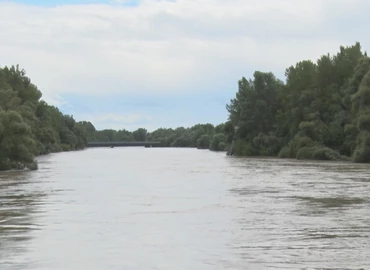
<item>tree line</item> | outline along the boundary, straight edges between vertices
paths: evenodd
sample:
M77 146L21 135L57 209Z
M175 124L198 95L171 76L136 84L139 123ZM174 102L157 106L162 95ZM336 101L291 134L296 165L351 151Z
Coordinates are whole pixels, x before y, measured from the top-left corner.
M188 128L167 129L161 128L149 134L144 127L132 132L123 129L118 131L109 129L97 130L91 122L83 121L77 122L71 115L63 114L57 107L49 105L41 99L42 94L26 75L26 71L16 66L0 68L0 171L14 169L38 169L35 156L51 153L84 149L89 141L159 141L161 147L196 147L201 149L226 150L226 139L223 133L223 125L214 126L210 124L198 125Z
M41 99L42 94L18 66L0 68L0 170L17 169L38 169L34 156L55 152L84 149L88 141L154 141L159 142L161 147L191 147L216 151L228 151L229 155L244 156L277 156L283 158L329 160L351 160L355 162L370 162L370 59L357 41L354 45L345 47L341 46L339 52L333 55L323 55L315 62L308 60L301 61L285 70L285 82L279 79L271 72L254 71L253 78L239 80L236 95L226 106L229 116L226 122L216 126L209 124L198 124L191 127L161 128L149 133L146 129L140 128L134 131L105 129L97 131L91 122L84 121L76 122L72 116L64 114Z
M42 94L26 75L24 70L19 68L19 66L8 67L0 68L0 170L19 169L37 169L37 163L34 156L55 152L83 149L87 142L86 133L81 123L76 122L72 116L63 114L56 107L48 105L45 101L41 100Z
M251 79L242 78L238 83L239 88L234 99L226 106L229 113L229 124L232 128L227 131L235 137L235 146L232 153L239 156L278 156L282 158L312 159L325 160L352 160L356 162L370 162L370 58L362 51L361 46L358 42L352 46L345 47L341 46L339 52L333 55L328 54L320 57L316 62L305 60L287 68L285 72L286 82L279 80L271 73L256 71Z
M148 132L145 128L140 128L132 132L128 131L124 129L120 130L107 129L101 130L96 130L90 122L82 122L82 123L87 131L87 139L91 142L114 142L121 141L132 142L136 141L143 142L145 141L158 142L160 147L185 147L203 149L207 149L215 151L225 151L227 147L226 143L227 139L224 133L224 128L225 124L222 124L215 126L211 124L198 124L191 127L190 128L180 127L174 129L170 128L160 128L152 132Z

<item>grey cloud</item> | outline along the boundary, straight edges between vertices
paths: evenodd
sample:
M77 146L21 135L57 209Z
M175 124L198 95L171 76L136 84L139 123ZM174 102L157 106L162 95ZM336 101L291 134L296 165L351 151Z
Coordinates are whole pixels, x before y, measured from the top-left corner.
M197 91L212 93L213 89L223 85L227 88L231 81L243 76L251 76L254 69L277 72L282 72L289 65L303 59L316 59L322 54L336 51L341 44L346 45L353 44L357 39L369 47L370 38L364 34L365 25L369 24L370 20L366 13L370 6L366 0L318 0L304 1L282 0L232 0L228 1L214 0L179 0L175 2L155 1L142 1L141 5L135 8L116 5L93 5L61 6L54 8L35 7L0 2L0 48L4 54L3 64L19 64L28 70L35 83L50 96L66 92L105 93L121 92L150 93L188 92Z

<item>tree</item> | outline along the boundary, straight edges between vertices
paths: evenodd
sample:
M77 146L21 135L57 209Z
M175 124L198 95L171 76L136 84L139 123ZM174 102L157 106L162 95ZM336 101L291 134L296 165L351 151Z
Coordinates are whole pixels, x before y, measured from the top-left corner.
M350 157L359 162L370 162L370 136L370 130L369 126L370 118L369 108L370 102L370 85L368 75L370 68L370 59L361 50L360 42L346 48L342 46L336 55L323 55L315 62L308 60L301 61L285 70L286 83L284 84L269 73L254 72L253 79L247 80L243 77L239 82L239 87L235 98L226 106L229 113L229 119L225 126L225 132L227 136L227 142L231 142L235 137L235 148L233 152L238 155L277 155L281 157L317 159L346 159Z
M19 169L30 168L36 168L33 154L35 145L35 141L31 137L31 132L30 128L23 120L19 113L15 111L7 111L9 112L0 111L0 170L15 168Z
M49 105L44 101L40 100L42 94L26 75L26 72L18 66L0 68L0 170L10 169L14 168L19 169L29 168L30 169L37 169L37 164L34 159L34 155L46 154L52 152L57 152L63 150L73 150L85 147L87 141L85 129L76 123L72 116L62 114L57 108Z
M226 147L225 140L226 139L224 134L223 133L219 133L214 135L209 146L209 149L213 151L223 151L227 150L224 148Z
M197 141L197 148L200 149L209 149L211 140L209 135L205 134L201 136Z
M146 141L147 135L147 130L143 128L140 128L138 129L132 133L133 136L135 141Z
M353 109L356 114L355 122L359 131L357 138L356 144L356 148L354 154L354 161L359 162L370 162L370 71L368 71L361 83L358 91L353 97Z

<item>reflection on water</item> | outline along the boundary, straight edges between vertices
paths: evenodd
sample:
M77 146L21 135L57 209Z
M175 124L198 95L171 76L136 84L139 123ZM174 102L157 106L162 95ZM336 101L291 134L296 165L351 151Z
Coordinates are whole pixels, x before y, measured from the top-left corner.
M6 172L4 173L0 173L0 258L1 270L8 265L7 258L14 256L27 250L27 243L31 238L30 231L39 229L37 224L35 222L35 214L40 198L45 195L34 188L34 183L30 183L30 172Z
M348 205L357 204L362 204L368 201L362 198L350 197L329 197L325 198L307 197L302 197L298 196L293 198L298 199L311 203L313 205L310 207L316 206L319 208L334 208L332 207L339 208L344 207Z
M40 168L38 172L0 173L0 270L89 269L223 269L370 269L370 166L357 164L250 158L231 158L219 153L189 149L173 149L116 148L112 149L91 149L84 151L51 155L40 158Z

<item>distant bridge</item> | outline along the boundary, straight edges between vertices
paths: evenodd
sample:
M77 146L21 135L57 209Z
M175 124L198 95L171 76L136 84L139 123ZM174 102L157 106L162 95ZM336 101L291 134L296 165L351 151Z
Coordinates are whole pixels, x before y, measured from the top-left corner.
M158 142L146 142L148 141L140 142L127 142L119 141L117 142L89 142L87 143L87 147L157 147L161 144Z

